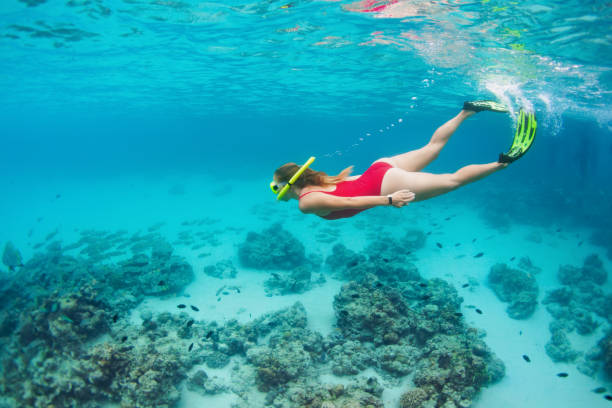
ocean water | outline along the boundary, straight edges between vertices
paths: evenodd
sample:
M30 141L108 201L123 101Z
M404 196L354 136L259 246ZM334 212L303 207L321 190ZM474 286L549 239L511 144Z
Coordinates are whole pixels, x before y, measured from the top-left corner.
M612 8L605 1L308 1L222 2L146 0L3 0L0 5L0 252L0 407L404 407L606 407L612 398L612 192L610 184L612 149ZM481 112L465 121L425 172L450 174L465 165L491 162L510 147L520 107L537 113L538 133L530 152L504 170L444 195L401 208L375 207L348 219L330 221L300 212L295 201L277 202L268 185L276 168L287 162L301 163L315 155L314 169L334 174L351 165L361 175L374 160L425 146L436 129L459 112L465 100L493 99L508 105L509 113Z

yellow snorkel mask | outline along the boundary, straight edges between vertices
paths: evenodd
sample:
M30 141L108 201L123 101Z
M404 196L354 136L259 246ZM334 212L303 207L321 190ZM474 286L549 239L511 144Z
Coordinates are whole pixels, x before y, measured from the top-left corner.
M287 183L277 183L273 181L270 183L270 187L273 193L277 195L277 200L279 200L283 197L293 184L299 177L310 165L315 160L315 156L311 156L304 165L301 166L298 170L291 178Z

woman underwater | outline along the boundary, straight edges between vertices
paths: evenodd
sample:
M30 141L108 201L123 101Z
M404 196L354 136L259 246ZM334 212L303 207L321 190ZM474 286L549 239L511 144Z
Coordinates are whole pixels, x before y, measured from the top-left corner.
M362 175L349 176L352 166L345 169L335 177L308 168L314 157L301 167L294 163L287 163L276 170L270 186L280 200L299 199L299 210L305 213L311 213L330 220L350 217L362 211L376 206L391 205L401 208L413 201L422 201L451 191L487 176L505 167L525 154L533 142L537 127L534 113L527 113L521 109L518 116L517 128L513 143L508 152L500 154L498 161L485 164L474 164L463 167L453 173L443 174L433 174L420 171L436 158L451 136L465 119L483 110L499 112L508 112L504 106L492 101L465 102L459 114L438 128L427 145L419 149L394 156L377 159Z

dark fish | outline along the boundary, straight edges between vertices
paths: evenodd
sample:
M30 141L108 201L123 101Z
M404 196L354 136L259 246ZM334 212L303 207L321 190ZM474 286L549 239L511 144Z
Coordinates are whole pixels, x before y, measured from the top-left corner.
M521 357L527 362L531 362L530 358L528 357L530 356L524 355Z
M460 243L456 243L455 246L456 247L460 246L462 244Z
M475 310L478 314L482 314L483 313L480 309L476 308Z
M389 262L389 259L387 258L383 258L381 259L385 262Z
M475 237L472 241L472 243L476 242L476 238Z
M607 400L612 401L612 395L606 395L603 397Z
M510 261L513 261L517 258L514 256L510 258Z
M355 299L358 298L359 298L359 294L352 294L351 297Z
M438 226L438 223L432 223L432 226Z
M193 348L194 343L191 343L188 349L188 351L191 351Z
M429 295L425 295L421 297L421 300L427 300L431 298L431 295L427 294Z
M199 310L199 308L195 306L191 305L190 304L190 308L194 311L198 312Z
M519 331L519 335L522 335L522 331L523 330Z
M241 293L240 289L238 288L236 288L237 293Z
M206 336L207 339L211 337L213 333L212 329L211 331L208 332Z
M469 283L466 283L462 285L462 288L466 288L469 287Z
M349 312L345 310L341 310L343 311L340 311L340 314L343 316L348 316Z
M453 314L457 317L462 317L463 315L463 313L459 312Z
M562 373L558 373L557 376L563 378L568 377L568 373L564 372L560 372Z
M446 221L450 220L452 218L450 217L446 217L445 220Z
M277 279L281 279L279 274L274 272L273 271L272 276Z
M164 286L165 284L166 283L162 280L161 279L158 283L158 286Z
M427 284L425 283L419 283L419 286L422 287L427 287Z
M427 235L431 235L432 232L430 231L425 234Z
M127 336L123 336L121 339L121 342L125 342L128 338Z
M606 390L606 388L604 387L598 387L592 390L595 393L600 394L605 392Z
M375 286L379 288L383 286L383 284L381 282L377 282Z
M442 248L443 247L441 243L437 242L436 245L439 247L437 248Z
M56 199L57 199L61 198L61 194L57 193L59 194L56 194Z
M581 246L583 243L583 241L580 241L577 246Z
M479 258L483 256L485 254L482 252L477 253L475 256L474 254L474 258Z
M218 303L221 299L219 296L217 299L217 301Z
M118 319L118 314L115 314L112 319L114 323L116 323Z
M194 320L192 319L188 321L186 325L188 328L192 326L194 322Z
M180 304L176 306L178 307L176 308L182 309L186 308L186 305L184 304Z

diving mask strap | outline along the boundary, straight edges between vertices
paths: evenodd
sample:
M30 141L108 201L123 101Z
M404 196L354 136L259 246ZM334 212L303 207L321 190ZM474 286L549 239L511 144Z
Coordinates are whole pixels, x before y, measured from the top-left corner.
M280 200L286 193L291 187L293 184L299 177L310 165L315 160L315 156L311 156L304 165L301 166L298 170L281 190L278 194L277 196L277 200Z

